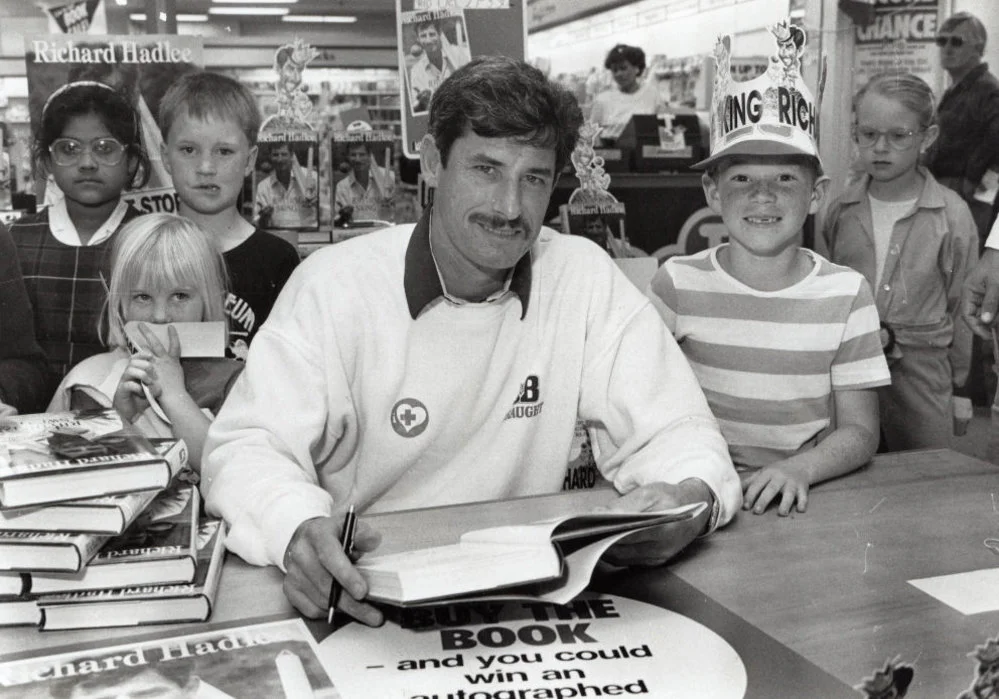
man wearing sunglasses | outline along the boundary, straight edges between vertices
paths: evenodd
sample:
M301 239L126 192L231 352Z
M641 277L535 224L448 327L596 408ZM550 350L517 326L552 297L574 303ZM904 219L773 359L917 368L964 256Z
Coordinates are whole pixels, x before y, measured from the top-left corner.
M991 74L982 59L987 37L984 25L976 16L966 12L959 12L946 19L941 26L936 41L940 49L941 64L951 77L951 85L942 96L936 113L941 133L928 154L926 164L938 181L960 193L972 210L981 240L985 240L991 215L991 202L985 203L974 198L975 189L990 166L999 167L999 80Z

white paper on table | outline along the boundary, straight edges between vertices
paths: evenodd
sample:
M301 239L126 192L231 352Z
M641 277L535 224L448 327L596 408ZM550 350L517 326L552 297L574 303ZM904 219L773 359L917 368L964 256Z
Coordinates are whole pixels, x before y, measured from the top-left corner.
M966 615L999 610L999 568L987 568L968 572L907 581L912 585Z

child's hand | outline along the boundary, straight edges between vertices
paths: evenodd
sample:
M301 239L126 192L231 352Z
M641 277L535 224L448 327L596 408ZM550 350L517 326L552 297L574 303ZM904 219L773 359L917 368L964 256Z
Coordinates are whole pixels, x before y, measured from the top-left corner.
M176 327L168 326L169 347L165 347L143 322L138 327L147 348L146 354L149 367L147 374L149 380L144 382L152 395L164 404L165 410L169 403L179 397L187 395L183 370L180 364L180 342Z
M787 516L796 502L798 512L806 512L807 506L809 483L783 462L779 462L754 472L743 479L742 483L744 491L743 509L752 509L754 514L762 514L773 500L779 495L778 515Z
M150 406L142 389L143 384L149 386L153 384L151 376L152 367L151 360L151 354L144 350L133 355L130 359L116 389L112 404L124 418L132 422Z

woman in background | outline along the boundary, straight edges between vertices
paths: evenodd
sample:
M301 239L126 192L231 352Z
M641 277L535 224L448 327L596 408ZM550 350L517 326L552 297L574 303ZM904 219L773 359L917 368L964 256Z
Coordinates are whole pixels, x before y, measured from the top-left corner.
M609 51L603 66L611 72L618 89L605 90L595 98L589 119L604 127L601 133L602 139L617 140L633 114L648 114L655 115L666 111L666 104L660 95L654 82L642 79L646 66L645 52L640 48L619 43Z

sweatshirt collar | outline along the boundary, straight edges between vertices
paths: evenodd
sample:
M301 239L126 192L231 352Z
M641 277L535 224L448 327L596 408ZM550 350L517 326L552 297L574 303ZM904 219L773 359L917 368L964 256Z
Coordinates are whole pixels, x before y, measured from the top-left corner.
M430 215L432 207L428 206L413 231L406 251L404 277L404 288L411 317L415 320L422 311L432 302L445 295L439 271L430 246ZM527 312L532 280L531 263L531 254L529 250L515 265L510 276L508 290L516 295L520 301L522 308L521 320L525 317Z

